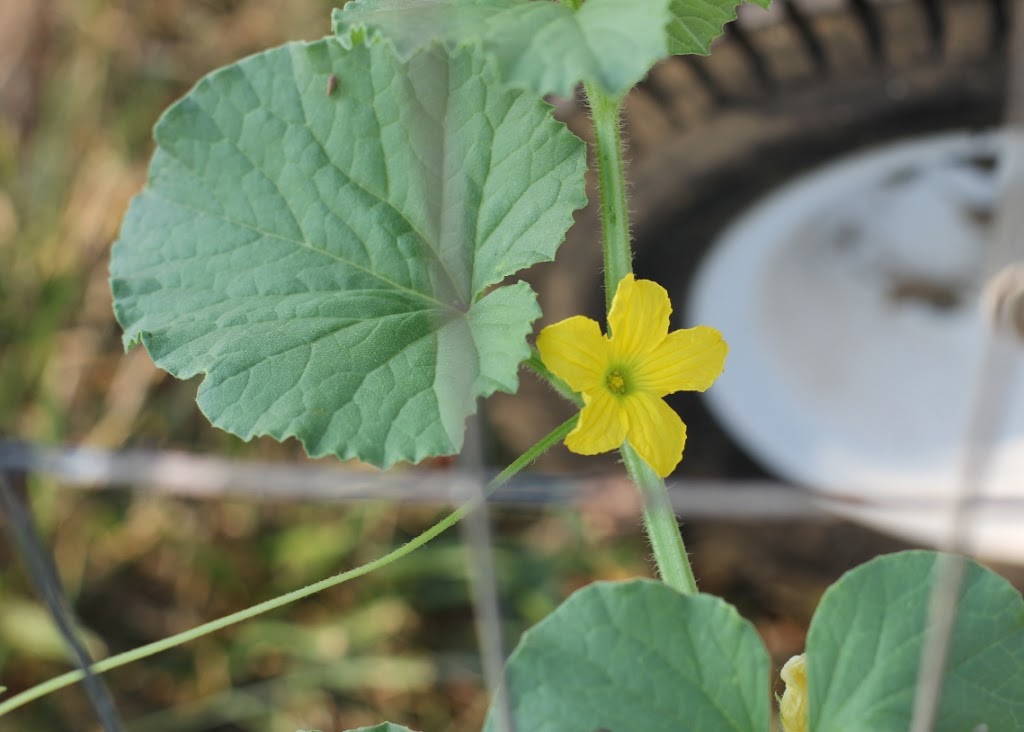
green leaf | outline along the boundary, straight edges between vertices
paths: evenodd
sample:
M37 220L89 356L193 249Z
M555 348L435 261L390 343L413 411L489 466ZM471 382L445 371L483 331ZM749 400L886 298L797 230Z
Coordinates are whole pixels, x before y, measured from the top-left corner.
M334 29L344 39L357 29L372 29L388 37L404 57L439 39L454 45L479 42L497 61L503 79L510 84L530 89L539 95L554 94L570 97L581 80L597 84L614 96L622 95L644 76L653 64L668 54L666 28L669 21L668 0L587 0L578 11L561 2L525 0L355 0L333 14Z
M206 374L196 400L214 424L247 439L260 434L300 438L310 454L358 458L380 466L458 451L477 397L518 388L517 367L530 353L525 338L539 313L534 293L525 283L489 289L523 267L553 258L576 209L584 205L585 146L550 116L550 107L532 96L501 88L489 67L466 51L424 50L404 65L386 43L358 44L347 50L334 38L270 50L213 73L167 112L155 128L157 144L146 189L130 205L110 266L116 312L127 345L142 341L158 365L181 379Z
M933 552L914 551L880 557L846 574L826 592L813 620L806 645L811 729L815 732L904 732L910 727L922 648L926 638L926 613L941 557ZM971 561L967 567L935 731L959 732L986 729L992 732L1024 729L1024 601L1007 581Z
M563 2L524 0L355 0L334 11L333 27L341 39L360 38L367 28L389 37L401 54L406 56L439 39L453 45L478 44L497 59L503 80L542 95L570 96L581 81L596 84L613 97L622 95L642 79L656 62L671 54L706 53L712 40L722 33L722 24L736 17L736 7L743 0L586 0L578 11ZM753 0L766 8L771 0Z
M721 599L707 595L682 595L660 583L640 580L626 582L596 583L576 592L551 615L526 633L508 663L506 673L511 709L516 728L533 732L593 732L597 729L677 732L681 730L767 732L770 725L768 655L754 628ZM503 731L497 706L492 706L484 729L488 732Z
M723 32L723 25L736 19L736 10L740 3L720 0L671 0L670 8L671 18L668 28L668 52L673 55L697 54L706 55L710 52L710 43ZM770 5L771 0L751 0L765 9Z

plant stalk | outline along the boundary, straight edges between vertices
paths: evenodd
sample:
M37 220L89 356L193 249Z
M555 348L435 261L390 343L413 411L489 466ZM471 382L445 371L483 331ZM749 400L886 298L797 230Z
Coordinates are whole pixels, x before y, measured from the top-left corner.
M619 281L632 272L632 256L630 242L629 219L621 129L621 108L622 98L614 98L594 84L586 84L585 89L591 110L595 133L603 243L606 307L609 311Z
M534 348L531 356L523 363L529 368L539 377L544 380L562 397L579 407L583 407L584 403L580 395L574 391L561 379L551 372L543 362L538 351Z
M627 441L620 450L632 481L640 488L644 500L643 519L652 547L659 575L664 583L684 594L698 594L698 588L679 528L676 515L670 501L664 480L659 477L636 452Z
M474 510L496 490L553 446L561 442L576 425L579 415L575 415L534 445L487 484L480 495L457 509L415 538L384 556L360 566L186 631L94 663L88 670L90 674L100 674L161 652L291 603L371 572L407 555L448 529ZM87 673L82 669L76 669L39 684L0 702L0 717L45 695L83 680Z
M585 89L592 112L595 134L601 210L605 279L606 308L610 312L617 284L633 270L621 129L621 98L614 98L593 84L586 84ZM664 482L626 441L622 447L621 452L630 477L640 490L644 501L643 519L652 547L659 575L666 584L685 594L696 594L698 589L680 532L675 513L670 503Z

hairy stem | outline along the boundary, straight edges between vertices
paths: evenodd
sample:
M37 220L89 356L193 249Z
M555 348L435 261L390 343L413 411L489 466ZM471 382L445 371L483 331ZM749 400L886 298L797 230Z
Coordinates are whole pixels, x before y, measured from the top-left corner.
M626 467L633 482L640 488L644 501L643 518L652 547L659 575L664 583L684 594L696 594L698 590L696 582L679 529L675 512L670 502L664 480L659 477L636 452L627 441L621 451Z
M560 441L574 428L578 418L576 414L539 441L486 485L481 496L466 503L415 538L397 549L377 559L360 566L189 630L97 662L88 669L91 674L103 673L194 640L198 638L312 595L383 567L415 550L440 534L477 508L484 499ZM83 680L86 675L85 670L77 669L26 690L0 703L0 717L40 697Z
M618 284L624 277L632 272L632 256L630 244L629 220L621 130L621 98L614 98L593 84L586 84L585 89L591 110L595 132L603 242L606 306L609 311Z
M594 84L586 84L585 89L591 109L595 131L603 241L606 306L609 312L619 282L632 271L632 257L621 130L621 98L612 98ZM639 487L644 500L644 522L652 547L660 577L666 584L683 593L697 593L697 587L674 512L669 501L665 483L626 442L620 450L632 481Z
M564 398L577 406L582 407L583 403L581 396L577 393L562 380L550 371L543 362L538 351L534 349L530 357L524 363L529 368L539 377L548 382L549 385Z

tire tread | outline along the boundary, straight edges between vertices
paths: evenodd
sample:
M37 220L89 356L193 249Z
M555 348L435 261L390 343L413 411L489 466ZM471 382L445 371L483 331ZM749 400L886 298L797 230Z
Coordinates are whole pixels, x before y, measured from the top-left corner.
M817 75L822 76L827 74L829 70L828 57L824 48L822 40L817 33L814 25L808 18L797 2L793 0L782 0L781 7L787 23L792 29L803 48L805 54L813 66Z

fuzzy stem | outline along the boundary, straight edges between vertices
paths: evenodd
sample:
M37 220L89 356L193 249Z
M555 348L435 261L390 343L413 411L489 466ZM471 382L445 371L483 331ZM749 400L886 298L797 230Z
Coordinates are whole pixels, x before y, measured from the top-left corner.
M579 407L582 407L584 403L580 395L569 387L565 382L550 371L543 362L538 351L534 349L529 359L523 363L539 377L548 382L549 385L564 398Z
M696 582L679 529L675 512L670 502L664 480L659 477L635 451L627 441L620 450L632 481L640 488L644 501L643 518L652 547L659 574L664 583L684 594L696 594L698 590Z
M624 277L632 272L632 257L630 243L629 218L625 179L625 171L621 133L621 98L615 98L607 94L595 84L586 84L585 89L591 110L595 133L603 242L606 306L609 311L618 284Z
M632 259L621 128L621 98L612 98L595 84L586 84L585 89L591 109L595 131L603 240L606 306L609 312L619 282L632 271ZM640 490L644 500L643 518L652 547L659 574L666 584L683 593L698 593L697 586L664 482L626 442L620 450L630 476Z
M473 511L493 492L559 442L574 428L579 418L575 415L539 441L486 485L482 494L457 509L423 533L397 549L373 561L189 630L97 662L88 669L92 674L100 674L169 649L312 595L378 569L410 553L437 536ZM84 670L77 669L30 688L0 703L0 717L40 697L83 680L85 676Z

